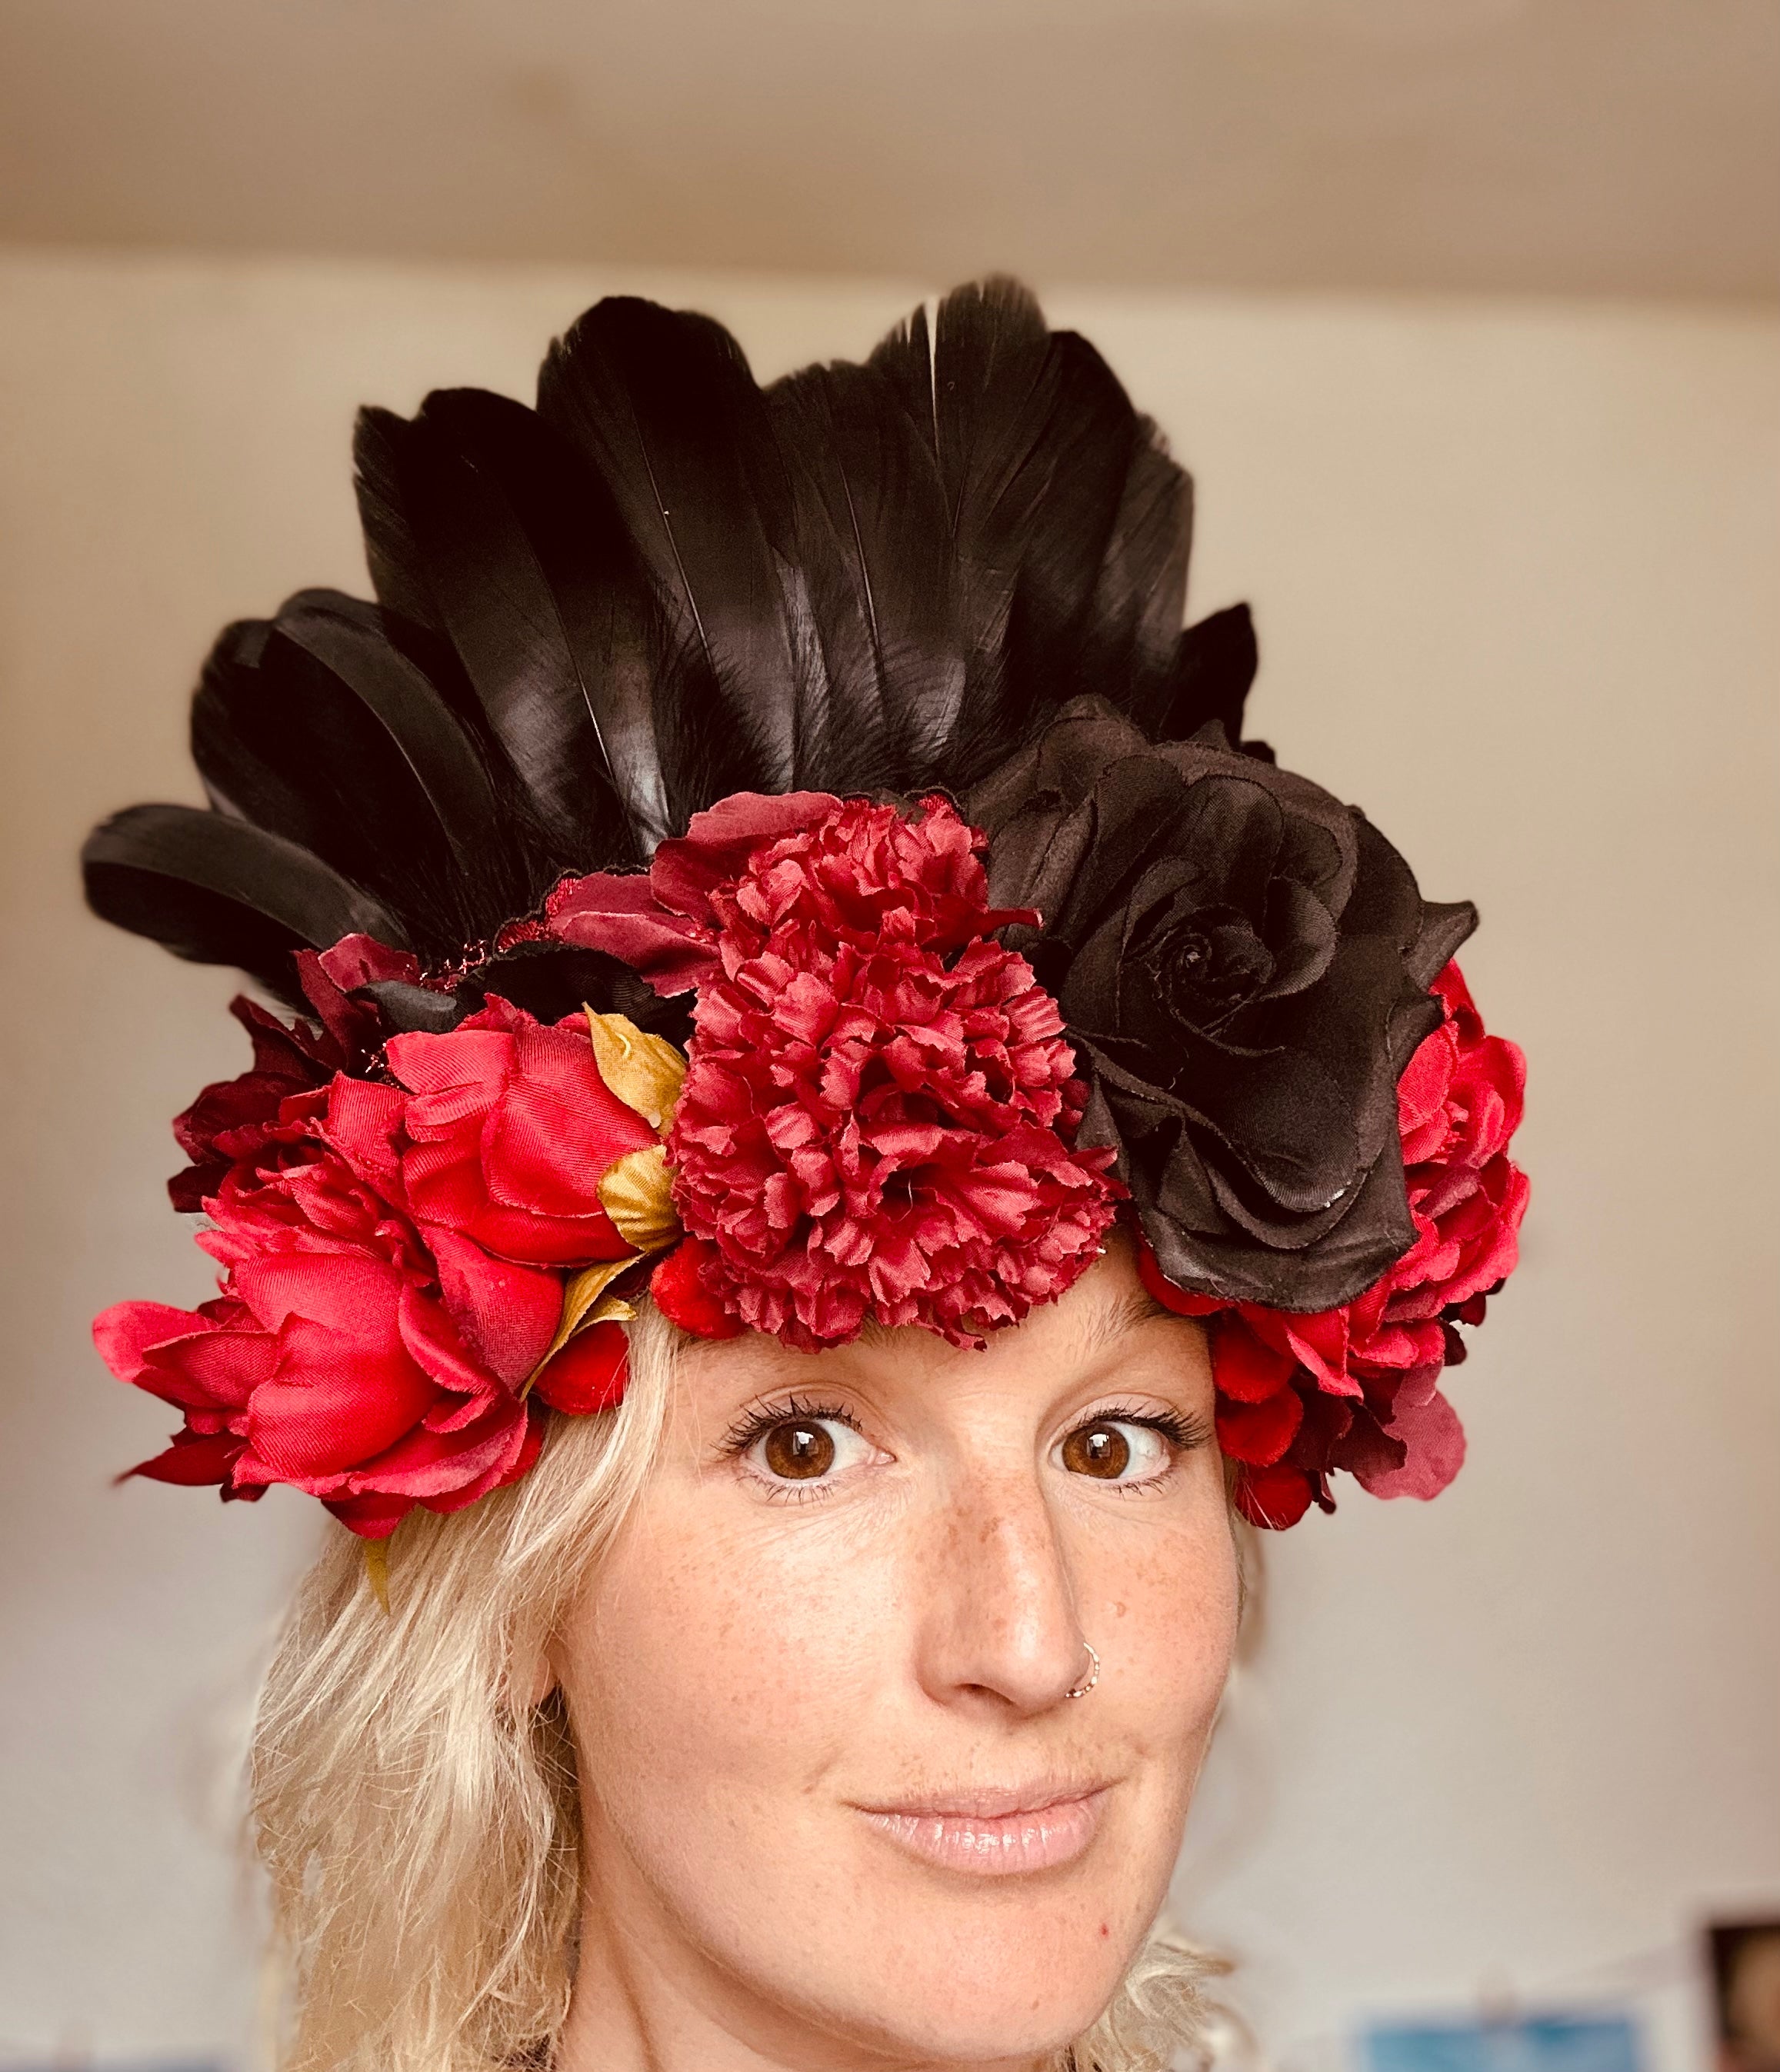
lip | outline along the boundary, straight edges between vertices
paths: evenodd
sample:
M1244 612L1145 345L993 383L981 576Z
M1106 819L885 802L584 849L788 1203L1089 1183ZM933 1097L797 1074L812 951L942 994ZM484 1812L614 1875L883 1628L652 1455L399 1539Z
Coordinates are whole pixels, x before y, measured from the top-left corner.
M1064 1866L1084 1855L1098 1833L1112 1787L1107 1785L1075 1783L1034 1790L958 1791L939 1799L907 1802L891 1807L858 1808L877 1832L909 1853L943 1868L991 1877L1030 1874Z

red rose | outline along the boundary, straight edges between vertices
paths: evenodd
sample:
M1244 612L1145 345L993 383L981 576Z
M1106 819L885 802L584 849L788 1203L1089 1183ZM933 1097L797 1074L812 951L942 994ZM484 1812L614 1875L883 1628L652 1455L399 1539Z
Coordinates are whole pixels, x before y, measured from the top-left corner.
M494 997L448 1034L407 1034L391 1038L384 1049L389 1070L406 1095L388 1166L377 1142L359 1145L342 1136L343 1121L331 1124L331 1140L405 1205L417 1222L458 1231L495 1256L526 1264L573 1267L619 1258L629 1251L599 1202L598 1184L615 1160L658 1141L648 1122L609 1091L598 1069L585 1018L573 1016L551 1026Z
M1444 1368L1465 1357L1455 1324L1481 1322L1486 1297L1514 1268L1529 1183L1506 1153L1523 1113L1525 1061L1515 1045L1486 1032L1457 967L1449 964L1435 983L1447 1018L1416 1050L1399 1086L1399 1123L1416 1243L1370 1289L1342 1308L1305 1315L1190 1295L1169 1285L1147 1252L1141 1262L1146 1285L1172 1308L1211 1318L1219 1439L1226 1455L1244 1465L1237 1503L1255 1523L1283 1527L1296 1521L1313 1501L1330 1508L1327 1475L1345 1469L1374 1494L1433 1497L1453 1478L1464 1458L1463 1428L1438 1385Z

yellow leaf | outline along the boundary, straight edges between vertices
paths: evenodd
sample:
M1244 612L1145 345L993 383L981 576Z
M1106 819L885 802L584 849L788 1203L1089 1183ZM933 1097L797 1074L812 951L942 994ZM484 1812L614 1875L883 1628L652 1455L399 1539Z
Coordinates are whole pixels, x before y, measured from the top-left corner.
M601 1014L586 1006L585 1011L598 1069L608 1089L660 1133L666 1129L686 1071L686 1059L673 1045L658 1035L645 1032L621 1013Z
M658 1251L677 1239L682 1231L672 1199L671 1182L663 1147L657 1143L630 1153L609 1167L598 1184L598 1193L603 1208L622 1237L641 1252Z
M547 1350L517 1393L523 1400L546 1365L578 1330L602 1321L629 1321L635 1313L631 1305L619 1298L606 1297L610 1285L636 1264L637 1255L631 1254L615 1260L598 1263L569 1277L565 1284L561 1313L557 1329Z

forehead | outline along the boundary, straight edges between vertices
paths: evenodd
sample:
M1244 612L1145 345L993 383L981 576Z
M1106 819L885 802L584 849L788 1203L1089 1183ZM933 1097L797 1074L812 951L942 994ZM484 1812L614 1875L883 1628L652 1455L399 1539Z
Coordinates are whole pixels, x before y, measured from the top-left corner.
M1075 1382L1114 1374L1123 1360L1141 1351L1147 1366L1182 1368L1182 1380L1210 1382L1202 1327L1164 1309L1143 1288L1127 1248L1112 1249L1059 1300L1034 1309L1019 1324L991 1332L982 1350L955 1347L921 1328L869 1328L852 1344L812 1354L792 1350L759 1333L692 1349L684 1363L690 1389L697 1397L835 1387L863 1388L876 1395L911 1389L970 1397L986 1392L1047 1396Z

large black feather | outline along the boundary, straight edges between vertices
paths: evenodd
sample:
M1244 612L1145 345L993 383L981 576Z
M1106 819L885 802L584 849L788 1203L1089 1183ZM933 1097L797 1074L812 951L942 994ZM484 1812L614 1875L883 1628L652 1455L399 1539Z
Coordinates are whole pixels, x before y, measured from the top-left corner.
M1190 537L1190 489L1096 351L1074 334L1050 332L1032 296L1013 282L994 281L956 292L940 305L931 364L924 317L891 335L870 362L897 389L906 410L928 430L943 484L968 688L944 753L948 782L968 783L1002 758L1071 697L1092 689L1126 709L1155 701L1170 656L1166 638L1178 630Z
M816 694L808 678L812 656L793 624L796 539L791 485L760 393L734 339L712 320L623 298L607 299L583 316L552 350L539 376L538 413L591 460L614 495L668 614L683 686L704 705L697 713L658 705L658 740L668 718L680 722L662 748L677 765L699 772L698 788L783 790L808 779L807 739Z
M822 652L827 705L805 779L837 791L911 787L932 779L939 751L954 726L964 690L964 665L952 595L945 500L932 448L889 383L873 369L845 364L810 368L775 384L767 394L773 428L789 466L796 513L800 563Z
M364 413L359 441L361 491L380 524L392 506L401 512L398 539L413 561L397 574L388 602L424 587L425 623L448 639L495 740L524 791L532 817L561 859L638 861L631 818L661 815L649 708L638 691L635 651L647 644L650 612L627 537L602 484L523 405L479 391L435 393L409 425L377 411Z
M408 947L401 923L388 909L297 844L220 812L175 805L145 804L125 809L96 828L83 848L82 864L88 901L100 915L158 941L176 954L196 961L237 964L294 1004L302 1002L288 952L306 944L327 944L351 933L368 933L397 948Z

